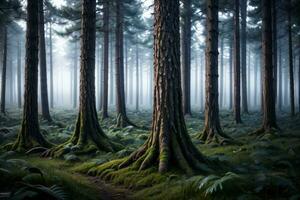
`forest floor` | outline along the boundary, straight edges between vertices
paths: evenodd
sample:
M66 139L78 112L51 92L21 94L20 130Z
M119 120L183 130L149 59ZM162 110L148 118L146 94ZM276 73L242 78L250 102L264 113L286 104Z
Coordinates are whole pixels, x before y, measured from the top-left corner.
M203 115L198 113L186 119L188 130L193 142L204 155L221 163L220 168L215 174L188 176L175 171L164 174L156 173L157 169L151 169L140 172L119 174L118 177L110 177L96 176L97 166L112 160L119 159L127 156L145 142L149 134L148 130L138 129L130 126L122 129L114 128L115 119L100 120L101 125L111 139L123 145L124 149L115 153L107 153L98 151L88 155L76 155L71 152L58 159L42 158L37 154L26 155L10 151L0 151L0 197L10 196L12 191L15 197L34 196L41 192L57 199L152 199L289 199L300 199L300 114L291 119L288 113L278 113L278 121L281 131L274 134L267 134L261 137L252 136L248 134L259 128L261 124L261 113L252 113L243 115L243 124L235 125L232 113L227 111L222 111L220 119L224 132L237 142L233 144L220 145L216 144L205 144L194 138L203 128L204 120ZM62 143L69 139L74 129L77 112L73 110L54 110L52 115L55 122L51 123L41 120L41 130L48 140L56 144ZM7 116L0 116L0 146L15 140L19 130L21 121L21 110L9 110ZM129 112L129 118L139 126L151 126L151 112L144 111L139 113Z

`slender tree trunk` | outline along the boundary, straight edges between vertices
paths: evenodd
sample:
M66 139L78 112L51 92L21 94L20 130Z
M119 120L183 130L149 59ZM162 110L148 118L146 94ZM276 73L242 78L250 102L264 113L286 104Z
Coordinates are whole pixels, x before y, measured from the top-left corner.
M116 126L119 127L124 127L128 125L128 124L133 125L129 120L126 113L125 95L124 86L124 58L123 53L124 53L123 49L124 45L123 46L124 39L123 41L124 36L123 29L123 6L121 1L117 1L116 6L116 31L115 45L116 74L116 106L117 118L117 122Z
M52 119L50 115L48 99L48 95L47 78L47 70L46 57L45 40L44 21L44 15L43 0L39 0L39 27L39 57L40 73L40 77L41 101L42 117L50 122L52 121Z
M261 129L255 133L260 134L270 132L274 129L278 129L276 121L275 102L273 77L274 75L272 51L272 26L271 1L267 0L262 0L262 10L263 14L262 23L262 50L263 62L264 74L263 83L264 81L263 88L264 93L263 98L263 124Z
M254 63L255 61L254 68L254 86L253 84L254 88L254 107L256 110L257 104L257 96L258 96L257 94L258 90L257 92L258 78L258 74L259 70L258 65L258 57L259 57L256 53L254 56L255 60Z
M206 64L205 97L206 95L205 102L205 125L203 133L198 137L202 140L208 143L212 142L216 142L218 143L222 142L224 138L229 138L223 132L221 128L219 117L218 91L218 36L219 32L218 31L218 1L214 0L208 0L207 11L207 26L206 31L207 29L206 46Z
M125 105L125 107L128 99L127 96L128 98L128 42L126 38L125 37L124 45L125 51L124 49L125 57L125 75L124 73L125 80L125 84L124 88L125 94L125 103L126 101Z
M221 49L220 58L220 99L219 97L220 101L220 108L222 108L224 104L223 103L223 92L224 94L223 90L224 82L223 76L224 78L224 39L222 36L221 40L221 44L220 51Z
M179 0L166 1L164 0L155 0L154 3L155 20L154 25L154 71L155 69L154 104L152 126L152 131L147 141L124 162L118 167L126 167L130 165L141 170L157 165L159 173L169 171L173 168L178 168L191 175L194 170L201 170L201 165L205 165L206 159L200 153L193 144L187 132L183 112L181 95L182 95L180 75L180 45L179 22ZM169 41L173 41L171 44Z
M277 103L279 112L280 111L282 111L282 52L281 41L279 44L279 58L278 75L278 91L277 95L278 101Z
M248 112L250 107L250 110L252 105L251 96L251 86L250 82L251 78L251 53L250 46L249 44L247 56L248 57L247 66L247 92L246 90L247 94L248 110Z
M241 9L241 60L242 80L242 106L243 112L247 114L248 112L247 90L247 31L246 33L247 25L246 19L247 17L247 0L242 0L241 3L240 7Z
M138 42L136 45L136 57L135 55L136 59L136 104L135 109L137 113L139 110L139 53Z
M18 53L17 58L18 56L17 65L17 92L18 104L18 108L21 108L22 104L21 95L21 39L19 35L18 37L17 48L18 50L17 55Z
M50 64L49 62L50 66L50 108L53 108L54 106L54 101L53 84L53 49L52 44L53 46L52 35L52 22L50 22L49 35L50 45L49 49L50 53Z
M111 65L110 70L110 85L109 83L110 87L109 85L110 89L110 105L113 105L114 103L114 75L113 60L113 42L111 39L110 46L110 67Z
M232 110L233 106L233 44L230 40L229 42L229 109Z
M3 56L2 70L1 87L1 96L0 109L1 113L5 113L6 109L5 110L6 99L5 101L6 93L6 80L7 62L7 26L5 25L3 29L4 34L3 41Z
M240 123L242 122L241 117L241 105L240 107L241 101L240 103L241 99L240 90L241 90L240 85L240 32L239 8L240 8L239 4L239 0L235 0L235 4L234 23L234 57L235 55L234 62L234 107L235 119L236 123Z
M198 97L199 83L198 76L199 72L199 68L198 57L197 51L196 50L195 61L195 91L194 89L195 93L194 99L196 106L198 103Z
M293 55L292 38L292 31L291 14L291 0L287 0L288 5L288 39L289 51L288 49L289 55L289 68L290 92L290 98L291 116L294 116L295 114L295 107L294 82L294 76L293 59Z
M73 82L74 80L73 85L73 108L75 109L77 106L78 93L77 95L78 87L78 43L79 42L75 41L74 46L74 60L73 77Z
M182 80L183 100L183 109L184 115L191 115L190 91L191 61L191 0L184 0L183 3L183 11L182 15L183 21L182 30L182 35L181 39L182 45L182 54L181 52L182 58Z
M103 9L104 25L103 23L104 31L104 40L103 59L103 68L104 66L103 75L103 90L102 88L103 94L102 99L102 117L103 119L108 118L108 79L109 59L109 0L105 0Z
M298 57L299 61L298 59L298 107L300 113L300 54Z
M24 96L23 117L22 121L21 130L18 135L18 137L11 149L20 151L29 149L37 145L47 147L51 146L44 138L40 131L38 117L38 65L39 29L38 25L39 17L38 15L39 11L38 1L27 0L27 19L26 42L25 79L25 92Z
M203 59L204 61L203 56L201 51L200 60L200 80L201 84L200 91L200 111L202 112L204 109L204 88L203 90L204 86L203 88L204 82L204 68Z
M272 30L273 48L273 57L274 75L274 89L275 103L276 105L277 99L277 65L277 7L276 0L273 0L272 3L272 24L273 32Z

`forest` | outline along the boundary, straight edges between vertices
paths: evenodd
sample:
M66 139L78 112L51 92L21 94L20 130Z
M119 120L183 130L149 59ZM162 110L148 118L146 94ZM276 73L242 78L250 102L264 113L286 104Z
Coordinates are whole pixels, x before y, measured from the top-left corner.
M233 200L300 200L300 0L0 0L0 199L21 200L33 199L58 200L153 200L193 199L216 200L226 199Z

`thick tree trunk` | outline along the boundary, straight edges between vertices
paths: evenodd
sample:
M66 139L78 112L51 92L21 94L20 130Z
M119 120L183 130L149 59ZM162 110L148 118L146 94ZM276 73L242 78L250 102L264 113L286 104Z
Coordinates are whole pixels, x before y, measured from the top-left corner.
M59 156L63 153L67 153L63 150L66 146L73 145L77 148L79 152L83 151L86 152L92 149L98 149L106 151L116 151L114 144L110 142L108 138L104 133L99 124L96 109L95 86L95 49L96 27L96 0L82 0L81 27L81 40L80 81L80 97L79 112L75 128L75 131L71 139L65 144L54 148L49 151L44 155L49 156ZM91 144L92 145L97 148L91 148Z
M262 10L263 14L262 23L262 51L263 63L264 75L263 82L264 80L263 89L264 93L263 98L263 124L261 129L255 133L260 134L267 132L272 132L273 130L278 128L276 121L275 102L273 77L274 75L272 51L272 26L271 1L267 0L262 0Z
M207 29L206 46L206 69L205 92L206 96L205 101L205 125L203 133L198 137L202 140L208 143L212 142L216 142L218 143L222 142L224 138L229 138L223 132L220 125L219 115L218 92L218 33L219 35L218 28L218 1L214 0L208 1L207 10L207 26L206 31Z
M6 109L5 110L6 99L5 101L6 93L6 79L7 61L7 26L5 25L3 29L4 34L3 41L3 53L2 62L3 60L2 66L2 70L1 87L1 94L0 111L1 113L5 113Z
M179 168L187 173L192 174L194 170L201 170L203 165L205 166L206 159L200 153L192 143L187 132L182 107L180 75L180 46L179 23L179 0L166 1L164 0L155 0L154 5L155 18L154 27L154 65L155 75L154 98L154 103L152 129L151 133L145 144L136 151L124 162L119 167L125 167L130 165L141 170L157 165L159 173L168 171L172 168Z
M292 31L291 14L291 0L289 0L287 1L288 11L288 39L289 51L288 49L289 55L289 77L290 85L289 83L290 89L290 100L291 116L294 116L295 114L295 102L294 85L294 76L293 59L293 55L292 38Z
M136 102L135 102L136 104L135 109L137 113L139 110L139 51L138 44L136 44L136 57L135 55L136 59Z
M191 115L190 91L191 61L191 0L184 0L183 3L183 9L182 18L183 22L182 27L181 33L182 32L181 40L182 48L181 56L182 62L182 80L183 102L183 111L184 115Z
M49 62L50 66L50 108L53 108L54 106L54 101L53 84L53 49L52 44L53 46L52 35L52 22L50 22L49 38L50 42L49 48L50 54L50 64Z
M108 78L109 58L109 0L106 0L103 5L103 11L104 25L103 23L104 33L103 60L103 90L102 88L103 93L102 99L102 117L103 119L108 118Z
M21 130L16 141L12 146L12 150L26 150L38 145L46 147L50 147L51 146L44 138L40 131L38 117L38 56L39 38L38 23L39 19L38 15L39 11L38 5L38 1L27 0L27 19L26 42L25 79L25 92L24 96L23 117L22 121Z
M42 117L50 122L52 121L52 119L50 115L48 99L47 77L47 72L46 57L45 40L44 21L44 15L43 0L39 0L39 15L39 21L38 25L39 31L39 55L40 75L40 79L41 99L41 105Z
M248 113L248 109L247 90L247 46L247 34L246 30L247 26L246 20L247 16L247 0L242 0L241 3L240 7L241 9L241 60L242 80L242 106L243 112L247 114Z
M240 123L242 122L241 117L241 100L240 89L241 91L240 84L240 32L239 8L240 8L239 4L239 0L235 0L235 4L234 23L234 109L235 119L236 123Z
M17 49L18 49L17 52L17 98L18 108L21 108L22 104L21 89L21 40L20 36L18 36Z
M117 122L116 126L119 127L125 127L130 124L131 125L133 125L129 120L126 113L125 95L124 86L124 68L123 43L124 34L123 31L123 8L122 3L121 1L117 1L116 6L116 28L115 49L116 55L115 53L116 67L116 106L117 118Z

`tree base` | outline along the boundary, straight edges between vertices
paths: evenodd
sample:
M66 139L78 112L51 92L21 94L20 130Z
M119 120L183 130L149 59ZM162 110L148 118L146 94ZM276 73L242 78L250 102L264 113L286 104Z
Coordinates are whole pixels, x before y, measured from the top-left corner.
M118 114L117 118L116 127L119 128L124 128L128 126L132 126L137 128L138 126L131 122L127 117L128 116L126 116L122 114Z
M29 150L36 147L40 147L51 148L53 145L46 140L42 135L39 135L39 136L35 138L33 137L25 138L21 132L20 134L15 142L8 146L7 147L9 150L22 152L25 151Z
M206 129L201 133L196 136L196 138L206 143L207 144L211 143L215 143L223 145L228 143L232 143L232 138L231 138L223 132L223 131L216 128L214 129Z
M281 131L279 127L276 125L272 126L264 126L255 131L249 134L252 135L259 136L259 137L263 136L267 134L270 134L275 135L275 133Z

